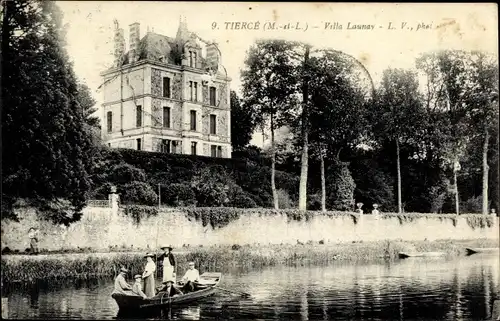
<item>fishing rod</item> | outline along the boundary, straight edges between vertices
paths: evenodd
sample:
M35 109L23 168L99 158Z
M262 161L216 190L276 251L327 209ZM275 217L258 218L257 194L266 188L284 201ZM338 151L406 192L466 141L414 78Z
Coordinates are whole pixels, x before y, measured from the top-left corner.
M155 273L155 279L159 278L158 277L158 263L157 252L158 244L159 226L159 220L157 220L157 230L155 244L155 262L156 266ZM159 182L158 187L158 211L160 211L161 207L161 185Z

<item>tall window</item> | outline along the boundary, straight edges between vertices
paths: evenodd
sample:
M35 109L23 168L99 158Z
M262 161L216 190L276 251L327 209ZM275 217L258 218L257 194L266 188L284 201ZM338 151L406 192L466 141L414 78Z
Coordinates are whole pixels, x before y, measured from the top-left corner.
M112 113L113 112L109 111L107 113L107 130L108 132L112 132Z
M216 104L216 88L214 87L210 87L209 94L209 98L210 104L211 106L215 106Z
M198 91L197 82L195 82L193 83L194 99L191 99L196 102L198 101L198 94L197 96Z
M191 142L191 153L192 155L196 155L197 153L197 142Z
M179 145L178 142L179 141L174 141L176 140L172 141L172 153L177 153L177 149Z
M189 51L189 66L195 68L196 68L197 54L195 51Z
M170 78L168 77L163 77L163 97L171 98L170 82Z
M136 108L136 127L141 127L142 125L142 107L141 105L137 105Z
M211 145L211 157L217 157L217 146L215 145Z
M216 115L210 115L210 134L215 135L216 133Z
M217 148L217 157L222 157L222 148L223 147L219 146Z
M170 153L170 140L164 139L162 139L161 144L161 152L166 153Z
M136 140L137 144L137 150L141 150L142 148L141 143L142 143L140 138L139 138Z
M170 107L163 107L163 127L166 128L170 128Z
M196 131L196 112L195 110L191 110L190 113L190 128L192 131Z

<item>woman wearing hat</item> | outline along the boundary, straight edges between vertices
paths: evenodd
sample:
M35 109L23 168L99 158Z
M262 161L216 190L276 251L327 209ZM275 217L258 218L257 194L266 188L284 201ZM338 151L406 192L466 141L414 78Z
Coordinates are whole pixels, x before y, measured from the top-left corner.
M144 298L147 298L146 294L142 291L142 285L141 281L142 279L142 275L138 274L134 276L135 282L132 287L132 292L136 293L135 294L140 296Z
M155 281L154 276L155 278L156 265L154 261L153 260L154 255L152 253L148 253L145 257L147 261L142 277L144 280L144 292L148 298L153 297L155 294Z
M171 251L172 251L172 247L169 245L167 246L162 246L163 253L158 257L158 261L162 262L163 264L163 282L165 282L176 277L174 276L175 264L176 264L175 259Z
M127 282L125 278L126 274L127 276L128 270L122 266L118 275L115 279L114 285L114 289L113 294L119 294L130 295L132 290L132 288Z

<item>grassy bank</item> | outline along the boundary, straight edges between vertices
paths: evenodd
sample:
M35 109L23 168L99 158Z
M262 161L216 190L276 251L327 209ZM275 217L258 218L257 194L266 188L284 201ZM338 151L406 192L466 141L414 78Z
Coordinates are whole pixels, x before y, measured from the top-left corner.
M391 260L397 259L398 253L402 251L411 252L436 251L444 251L449 257L465 255L465 247L498 247L498 240L481 239L483 240L457 241L444 240L440 241L430 241L408 242L399 241L363 242L335 244L262 245L244 245L203 247L184 249L180 252L175 252L179 268L178 273L183 273L187 261L195 261L201 272L211 270L226 272L234 268L254 268L278 265L316 265L327 264L333 261L348 261L352 262L377 260L384 258ZM55 254L38 256L12 255L2 255L2 283L32 281L39 279L57 279L70 278L87 279L96 277L115 276L120 266L125 266L134 274L142 272L145 263L142 253L132 252L126 253L117 252L101 253Z

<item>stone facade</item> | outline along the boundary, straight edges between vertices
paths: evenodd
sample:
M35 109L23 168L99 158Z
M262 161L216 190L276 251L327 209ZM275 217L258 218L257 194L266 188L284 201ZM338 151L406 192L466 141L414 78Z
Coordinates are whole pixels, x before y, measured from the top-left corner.
M115 67L103 73L104 83L104 101L101 114L102 124L102 141L110 147L129 148L151 151L173 151L177 153L192 154L192 144L197 143L196 153L205 156L211 156L211 145L216 145L219 150L223 149L222 157L231 157L229 86L230 79L218 73L216 78L206 81L206 58L201 56L202 50L195 42L196 36L188 31L186 25L181 25L176 39L160 35L149 33L139 41L135 60L125 60L124 64ZM184 43L183 56L178 64L173 64L174 60L170 54L176 43ZM175 148L161 148L162 142L176 142ZM168 78L170 86L168 94L164 95L164 78ZM209 131L214 115L216 120L216 133ZM215 87L215 97L210 99L210 87ZM159 47L155 41L162 43L168 42L170 46ZM163 120L166 115L170 116L170 120ZM192 126L193 120L197 126Z

